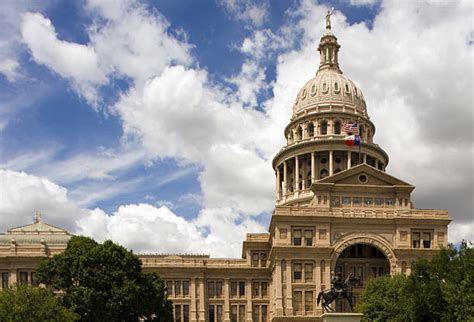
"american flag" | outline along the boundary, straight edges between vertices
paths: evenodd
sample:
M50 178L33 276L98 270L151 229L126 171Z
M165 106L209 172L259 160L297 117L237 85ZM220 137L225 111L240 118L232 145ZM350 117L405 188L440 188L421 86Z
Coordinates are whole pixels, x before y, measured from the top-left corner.
M359 128L357 123L358 122L350 123L347 122L343 124L342 131L347 132L345 133L359 135Z

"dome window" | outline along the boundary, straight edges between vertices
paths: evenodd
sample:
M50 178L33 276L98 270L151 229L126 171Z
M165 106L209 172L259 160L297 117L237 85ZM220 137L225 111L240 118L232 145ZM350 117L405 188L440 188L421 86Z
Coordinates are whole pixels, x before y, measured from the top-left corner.
M340 93L340 90L339 85L336 81L334 84L334 92L336 93Z
M303 89L301 97L303 101L306 97L307 92L306 88L304 89Z
M346 82L345 84L345 92L346 94L350 94L349 86Z
M340 121L336 121L334 127L334 134L341 134L341 123Z
M320 125L321 133L319 134L323 135L327 135L327 129L328 125L326 121L322 121L324 122L321 122L321 127Z
M341 158L337 157L336 159L335 157L335 161L337 164L341 163L342 159L341 161Z
M308 133L309 137L313 137L314 135L314 125L313 123L309 123L308 128Z
M298 127L297 130L297 139L300 140L302 139L302 136L303 132L301 127Z
M317 88L315 84L314 83L311 87L310 92L311 96L315 96L317 93Z
M328 91L328 88L327 83L324 82L322 86L322 90L325 95Z

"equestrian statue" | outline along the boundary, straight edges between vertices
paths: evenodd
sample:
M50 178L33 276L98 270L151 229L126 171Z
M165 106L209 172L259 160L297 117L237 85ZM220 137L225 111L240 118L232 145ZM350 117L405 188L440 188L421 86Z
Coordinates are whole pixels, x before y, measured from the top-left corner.
M351 272L344 281L339 273L331 280L332 285L331 289L327 289L319 292L317 299L317 304L319 305L322 298L322 303L323 311L330 312L335 311L330 306L332 302L341 300L346 299L349 303L352 312L353 309L352 296L352 284L356 279Z

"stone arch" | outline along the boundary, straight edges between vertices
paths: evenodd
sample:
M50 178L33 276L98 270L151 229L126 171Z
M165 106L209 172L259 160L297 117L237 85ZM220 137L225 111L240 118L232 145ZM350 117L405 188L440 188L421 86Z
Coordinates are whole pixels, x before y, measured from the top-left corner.
M334 250L331 256L331 272L335 272L335 266L340 254L346 249L351 246L358 244L364 244L375 247L385 255L390 264L390 274L393 275L396 271L397 266L396 262L397 260L395 254L392 249L388 241L381 237L374 234L362 233L354 233L342 237L334 246Z

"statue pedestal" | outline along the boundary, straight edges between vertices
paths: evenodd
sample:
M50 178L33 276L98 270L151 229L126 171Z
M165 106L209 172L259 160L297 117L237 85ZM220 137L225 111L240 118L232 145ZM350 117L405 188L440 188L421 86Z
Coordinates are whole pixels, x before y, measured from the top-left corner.
M362 313L324 313L321 317L323 322L360 322L363 315Z

